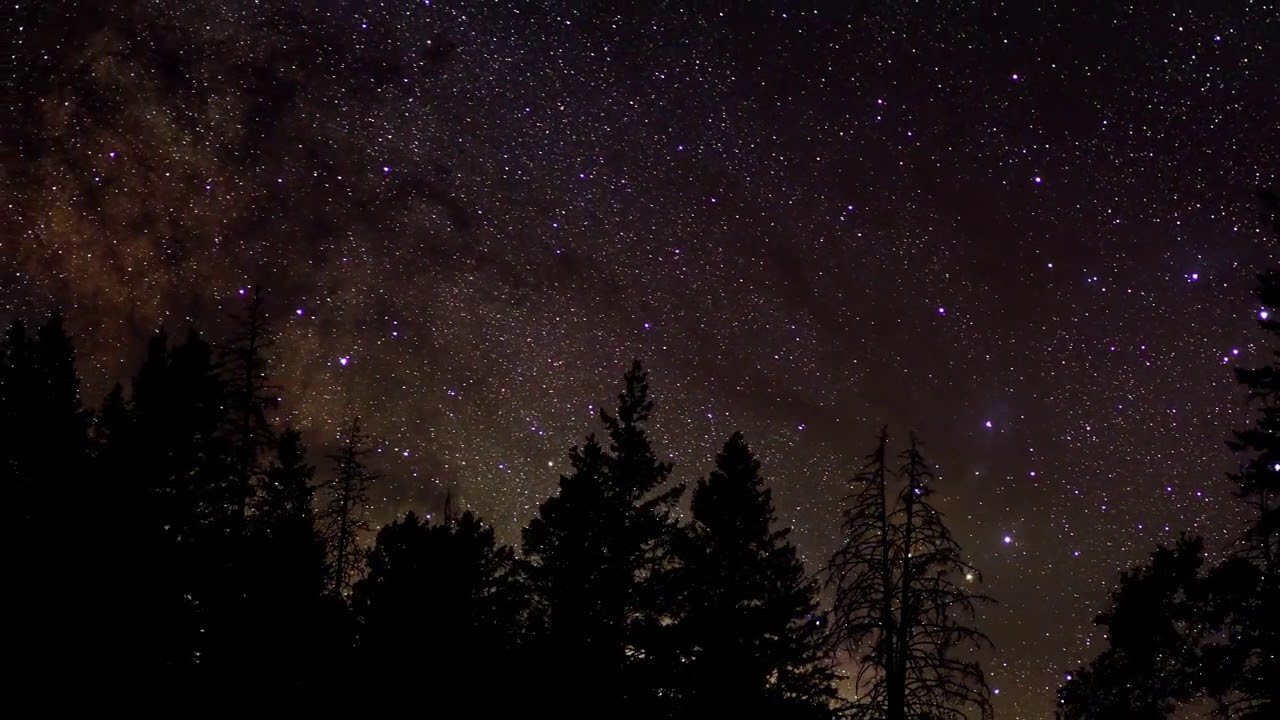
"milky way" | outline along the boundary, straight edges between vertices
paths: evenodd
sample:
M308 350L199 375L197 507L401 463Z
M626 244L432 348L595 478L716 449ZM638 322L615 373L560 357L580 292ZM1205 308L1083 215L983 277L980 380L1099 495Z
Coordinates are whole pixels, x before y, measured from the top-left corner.
M1248 418L1229 368L1263 359L1250 278L1273 258L1257 222L1256 188L1277 184L1280 13L1272 2L1233 2L1123 10L1099 1L1043 11L1028 4L876 2L837 12L838 3L648 4L616 14L510 2L90 2L20 1L2 54L16 68L1 150L0 308L31 315L61 307L81 339L87 402L133 371L138 339L161 325L222 331L245 286L264 286L280 338L275 364L290 418L322 449L349 414L363 415L385 458L379 517L432 504L450 487L512 539L565 467L565 450L591 429L633 355L647 361L658 406L656 436L684 479L705 472L718 444L741 428L759 452L812 569L833 549L842 485L882 424L919 431L940 471L940 504L1000 605L982 618L998 649L986 662L1002 718L1048 718L1061 674L1099 648L1091 623L1117 573L1184 529L1205 534L1220 551L1236 527L1222 438Z

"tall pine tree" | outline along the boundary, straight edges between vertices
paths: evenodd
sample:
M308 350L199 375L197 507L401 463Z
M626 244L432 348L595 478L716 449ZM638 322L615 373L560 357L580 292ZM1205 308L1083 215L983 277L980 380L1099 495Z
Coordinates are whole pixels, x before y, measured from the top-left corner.
M616 413L600 412L610 440L607 452L593 436L571 452L572 473L561 478L558 494L544 501L523 534L526 571L535 599L535 623L543 630L539 641L555 668L549 682L574 703L573 711L652 716L671 701L661 691L673 678L674 646L670 632L670 593L666 591L674 562L672 545L677 528L671 514L684 487L664 487L672 466L657 459L648 437L647 425L653 406L648 396L647 374L637 360L626 374Z
M163 329L149 340L145 359L131 386L131 431L112 440L114 450L131 459L131 478L122 478L141 499L136 514L145 554L139 559L149 570L139 595L148 606L141 613L136 644L151 671L180 686L194 681L207 663L217 627L223 625L218 600L225 592L225 543L218 530L226 525L225 489L234 464L223 431L227 393L210 344L192 328L181 343L171 346Z
M684 598L679 625L681 645L685 652L681 684L683 718L744 717L831 718L835 698L834 675L823 650L823 636L818 621L817 583L806 577L804 567L788 537L789 529L777 528L771 493L760 474L760 466L741 433L734 433L717 456L715 471L697 483L691 500L692 520L682 545L678 589Z
M270 415L279 405L279 389L271 384L268 353L274 341L260 288L254 287L243 311L234 316L237 327L223 351L222 366L227 378L229 409L227 433L234 456L234 468L228 495L230 518L243 528L260 476L260 460L265 449L272 447L275 441Z
M990 717L990 692L978 663L964 658L962 653L989 645L989 639L972 625L977 604L991 600L969 589L981 577L964 559L940 514L930 501L934 477L914 436L901 456L902 465L891 479L887 455L887 431L882 431L875 451L854 479L843 524L844 542L828 566L828 582L835 592L831 620L831 640L856 664L854 716L895 720L919 717L962 720L972 711ZM891 480L901 487L895 499L891 493Z
M369 530L368 519L369 487L379 477L367 467L366 458L371 451L368 436L363 433L359 418L353 418L339 450L330 456L334 466L333 476L325 485L326 501L320 517L327 549L328 591L334 598L348 598L353 584L362 572L361 534Z
M98 606L75 603L83 586L99 587L102 545L97 536L97 485L88 482L89 430L90 415L81 405L74 347L59 315L54 314L30 336L21 322L13 322L0 347L0 455L0 491L4 496L11 552L6 574L20 591L10 594L12 623L5 642L23 679L16 684L43 688L60 670L83 671L92 660L102 657L96 626L105 619L93 610ZM78 645L85 652L70 654L66 649Z
M306 448L298 431L287 428L277 439L274 456L266 468L249 522L243 578L246 597L245 628L237 634L242 638L245 669L255 675L270 677L273 688L289 697L315 687L321 665L333 656L326 635L320 631L325 623L341 620L329 612L331 606L326 601L325 545L317 529L312 502L314 469L306 460Z

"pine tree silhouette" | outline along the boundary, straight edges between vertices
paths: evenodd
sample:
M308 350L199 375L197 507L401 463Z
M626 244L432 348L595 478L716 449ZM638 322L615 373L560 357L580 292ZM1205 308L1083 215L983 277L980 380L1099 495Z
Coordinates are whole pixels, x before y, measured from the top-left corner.
M348 598L351 588L361 571L360 533L368 531L368 488L379 477L368 469L364 458L371 452L368 437L362 432L359 418L354 418L349 427L340 450L329 457L334 464L334 475L325 485L327 500L320 517L327 549L328 591L334 598Z
M864 468L855 477L842 528L845 543L832 557L826 573L835 596L831 614L831 641L856 663L854 682L858 700L851 708L852 716L893 720L920 717L962 720L971 709L990 717L990 693L979 665L959 655L991 644L972 624L976 605L991 599L970 590L969 585L980 581L979 573L961 557L960 549L929 499L934 478L913 435L896 476L902 488L891 505L887 451L888 432L883 430Z
M574 710L652 716L671 701L661 696L663 680L672 678L673 643L670 637L670 593L665 592L673 566L673 544L676 527L671 514L684 487L663 488L672 466L656 459L645 428L653 406L648 397L647 375L638 360L625 375L616 413L600 412L611 442L607 453L593 436L569 453L573 472L561 478L558 494L544 501L523 534L526 571L535 600L535 624L541 631L540 643L555 669L555 687L572 677Z
M23 592L10 594L12 617L20 619L6 636L7 649L21 659L16 673L20 685L47 688L60 670L83 670L87 660L101 651L96 622L100 616L74 603L79 583L96 584L100 544L93 544L93 525L97 519L91 510L96 487L88 483L89 415L81 406L74 348L59 315L54 314L30 336L21 322L12 323L0 349L0 412L4 435L0 452L0 491L5 495L7 530L13 534L6 576ZM69 656L64 650L74 641L86 652Z
M353 605L358 621L359 651L358 662L370 684L370 691L388 698L413 697L428 688L467 698L490 688L493 659L510 658L516 636L519 587L514 582L514 555L509 548L496 544L494 530L469 511L433 524L412 512L382 528L368 557L368 575L353 588ZM489 693L483 703L492 715L507 704L503 694Z
M139 436L133 408L121 384L116 384L105 398L92 426L94 482L101 488L97 508L104 521L96 542L116 558L129 557L130 562L104 561L111 576L111 585L128 591L102 593L99 605L104 607L104 643L113 654L104 662L115 669L115 691L142 691L137 678L154 677L171 682L175 678L163 674L171 654L174 627L160 619L171 616L173 609L168 603L181 595L179 589L164 582L171 574L154 572L171 560L169 540L162 533L157 515L156 488L147 484L147 453Z
M224 627L219 600L226 597L228 554L223 530L227 525L226 489L234 466L224 433L226 393L211 347L193 328L181 343L171 347L163 330L149 341L146 356L132 386L132 443L119 450L129 456L142 500L137 514L150 568L165 568L164 572L149 572L142 595L149 603L137 629L139 650L152 646L146 657L179 687L188 687L210 659L211 644L218 642L217 627Z
M330 606L325 602L326 586L325 546L317 530L312 501L314 468L306 462L306 449L298 431L288 428L280 434L249 521L247 544L245 583L248 611L244 615L245 626L239 634L244 645L244 670L271 677L274 690L286 697L300 697L300 693L315 686L322 668L332 657L322 625L341 620L330 613Z
M818 622L817 582L810 579L788 538L789 529L778 529L770 490L765 487L758 463L741 433L734 433L717 456L715 470L695 486L691 506L693 521L681 546L680 592L685 596L679 626L681 645L687 654L682 673L683 717L745 717L834 718L834 673L824 655L822 630Z
M54 513L63 517L64 511L56 508L81 490L89 451L89 428L91 416L81 405L73 345L63 326L61 316L54 314L30 336L21 321L14 321L6 332L0 359L0 390L3 394L3 429L5 433L5 448L0 451L0 479L5 483L20 523L53 523Z
M162 331L150 340L146 358L133 384L132 400L140 439L144 437L150 462L139 468L158 501L158 521L177 542L192 542L210 527L227 523L226 490L234 468L224 432L228 394L209 343L193 328L183 341L170 349L167 335Z
M274 341L265 310L261 289L255 286L242 313L234 316L238 328L223 350L223 368L227 376L230 411L228 432L235 457L234 482L230 495L232 517L244 522L253 499L262 449L271 447L276 442L269 416L279 405L280 389L270 383L268 353Z

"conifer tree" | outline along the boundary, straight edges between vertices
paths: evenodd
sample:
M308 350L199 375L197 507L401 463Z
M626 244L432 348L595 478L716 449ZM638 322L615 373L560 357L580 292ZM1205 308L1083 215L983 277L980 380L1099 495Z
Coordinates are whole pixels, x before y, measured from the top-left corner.
M371 450L368 438L362 431L359 418L354 418L345 435L342 447L329 457L334 464L334 475L325 485L326 503L320 517L326 545L328 576L328 592L335 598L347 598L361 570L360 534L369 530L368 521L368 487L379 477L367 467L365 459Z
M81 669L85 660L101 648L95 633L101 618L91 608L71 605L80 582L97 587L101 544L94 535L96 486L88 483L89 415L81 406L74 348L58 314L54 314L30 336L21 322L12 323L0 350L3 438L0 453L0 487L6 507L6 530L14 535L6 576L23 592L11 594L10 614L17 618L6 638L6 646L21 660L19 672L32 674L19 682L43 687L61 669ZM71 642L80 642L86 652L69 657L63 650Z
M322 624L338 619L327 615L325 551L323 540L318 532L312 504L314 467L306 463L306 449L298 431L288 428L278 437L274 457L266 469L250 522L247 543L245 583L248 609L244 616L246 627L239 635L243 638L246 669L256 669L271 676L277 690L287 696L313 685L317 672L328 655Z
M93 419L92 430L93 452L99 471L107 474L113 479L123 480L128 471L129 459L126 451L132 440L131 436L133 421L132 412L122 384L116 383L104 399L100 410Z
M226 392L210 345L193 328L179 344L171 346L163 329L150 339L143 364L133 382L131 401L132 443L125 441L123 452L133 459L132 471L141 499L137 513L146 552L139 560L165 572L149 572L143 580L148 583L138 595L149 602L137 629L138 648L152 647L147 660L179 686L192 682L200 666L207 663L216 625L223 625L216 600L225 594L225 544L214 529L225 526L225 490L233 463L224 437Z
M0 451L0 478L5 484L8 497L21 522L41 524L53 522L53 512L63 515L69 499L81 495L88 456L90 413L82 407L73 345L60 316L55 313L30 336L21 320L14 320L6 333L0 358L0 392L3 398L0 420L5 436L4 449Z
M228 394L210 344L193 328L181 342L170 348L167 334L162 330L149 341L146 358L133 383L132 401L138 437L145 438L147 461L138 470L146 476L146 484L157 499L157 522L178 542L192 542L227 514L223 499L234 464L224 433Z
M105 661L122 670L121 677L155 676L163 666L162 659L167 656L162 639L173 630L157 622L166 612L161 574L154 571L167 559L161 552L166 542L155 525L153 489L145 485L146 456L137 432L133 409L121 384L116 384L104 399L92 427L93 453L92 479L99 486L97 512L104 520L95 542L113 559L103 563L103 574L110 573L110 586L128 588L128 592L102 593L99 606L107 617L102 618L104 644L113 655ZM139 689L122 684L115 689ZM130 558L129 562L117 562L120 557Z
M682 672L682 717L766 717L811 718L834 717L834 673L826 660L818 617L817 583L808 577L785 528L778 529L770 492L760 474L760 466L741 433L734 433L717 456L715 471L697 483L691 500L692 520L682 545L679 590L685 597L679 624L681 645L686 654Z
M21 537L35 521L34 515L37 511L34 494L35 484L32 474L31 462L26 453L30 447L32 426L27 420L27 409L33 405L31 377L33 373L30 346L25 324L16 318L7 328L0 349L0 432L6 441L0 444L0 482L5 497L6 525L14 530L16 537Z
M40 430L42 441L35 446L43 457L41 462L51 479L59 480L66 487L82 486L89 445L89 428L92 414L82 406L74 345L59 314L54 314L38 328L32 350L35 403L27 420Z
M223 351L223 369L226 374L230 408L228 433L234 454L234 476L229 490L230 512L233 520L243 525L252 501L262 452L273 445L275 440L269 414L279 406L279 389L271 384L268 353L274 342L260 287L254 287L243 312L234 317L238 327Z
M653 405L648 396L647 374L637 360L626 374L616 413L600 412L611 442L607 452L593 436L571 451L572 473L561 477L558 494L544 501L523 534L526 571L535 600L536 622L543 631L539 640L558 667L556 673L561 678L575 678L574 698L579 710L654 715L667 700L658 698L664 684L672 681L673 642L670 635L670 593L665 591L673 565L672 547L676 526L671 514L684 487L664 488L672 466L657 459L646 432Z
M856 665L854 680L857 701L851 709L853 716L897 720L919 717L961 720L971 711L990 717L990 692L980 667L961 653L989 645L989 639L972 625L977 604L991 599L970 590L968 585L981 581L977 571L962 558L960 548L929 499L933 492L933 476L913 435L895 479L901 487L892 503L887 455L887 432L882 431L875 451L853 481L854 486L843 523L844 543L829 563L828 576L835 598L831 614L831 639Z
M287 427L279 436L275 444L275 456L265 472L263 486L255 498L253 522L257 533L268 536L287 536L309 537L314 533L313 484L315 468L306 462L306 449L299 431Z
M489 688L493 658L508 657L514 648L518 606L512 550L497 544L493 530L470 511L431 523L412 512L382 528L368 556L368 573L353 589L353 605L358 622L359 652L357 661L371 684L370 690L386 697L407 697L420 692L424 683L449 693L469 696ZM491 694L484 702L494 715L504 698Z

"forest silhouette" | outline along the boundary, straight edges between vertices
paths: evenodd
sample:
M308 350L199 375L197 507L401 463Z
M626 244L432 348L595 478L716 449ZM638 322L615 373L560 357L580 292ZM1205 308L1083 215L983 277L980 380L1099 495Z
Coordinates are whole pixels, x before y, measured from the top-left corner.
M571 469L524 527L520 548L503 546L480 516L448 505L436 516L410 512L375 531L369 524L371 489L380 479L368 456L374 447L359 418L349 418L340 447L317 469L299 432L274 417L284 392L270 381L271 330L261 293L248 293L231 337L216 346L193 329L176 339L161 331L147 341L141 365L128 385L115 385L94 412L82 405L73 340L56 314L32 330L15 319L0 345L0 468L15 548L8 653L17 663L20 692L41 696L71 683L126 696L317 701L331 694L370 693L389 700L435 695L483 717L504 717L547 702L570 716L830 718L855 707L836 693L837 654L860 647L868 628L834 642L827 626L844 622L846 608L821 609L822 574L806 569L777 516L761 467L741 432L728 438L707 475L690 488L670 481L671 465L659 459L647 433L653 408L646 372L638 360L626 371L615 409L600 412L600 430L569 451ZM885 520L871 542L903 597L886 606L907 626L944 562L902 551L914 524L949 536L931 509ZM831 577L827 585L847 593L852 577ZM855 562L860 545L844 549L845 562ZM688 521L677 519L686 499Z
M519 548L502 545L484 519L449 502L438 516L409 513L376 530L369 525L371 489L379 480L360 417L347 419L341 446L317 468L299 432L275 418L283 391L271 379L272 332L262 293L248 293L230 338L215 345L194 329L175 339L162 330L147 341L140 368L91 411L82 404L74 342L57 314L32 329L15 319L0 342L0 481L11 539L6 650L17 695L49 698L71 689L179 703L273 699L312 707L364 697L396 702L428 697L441 716L508 717L551 710L566 717L677 718L734 717L958 720L991 715L991 693L974 653L990 644L975 622L980 579L929 498L940 490L914 434L895 459L886 429L849 483L840 548L823 568L805 568L777 514L761 465L741 432L731 435L692 488L675 482L648 435L653 407L644 366L632 362L612 409L600 411L598 429L569 451L570 469L523 529ZM1229 718L1277 718L1280 598L1280 364L1237 372L1259 410L1256 424L1230 436L1242 464L1231 476L1254 518L1225 561L1206 569L1203 541L1188 536L1123 576L1098 624L1107 629L1108 647L1092 662L1071 672L1058 697L1063 720L1163 719L1190 703L1209 700ZM1280 332L1280 272L1260 274L1261 325L1274 339ZM1280 239L1276 196L1265 195L1266 218Z

